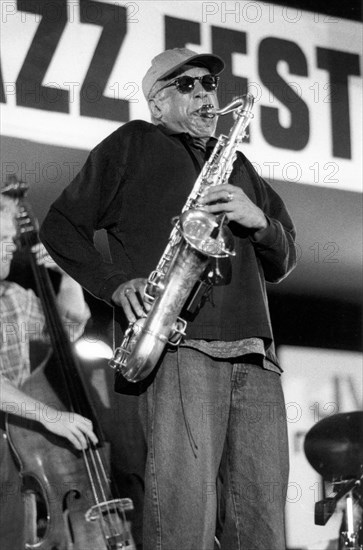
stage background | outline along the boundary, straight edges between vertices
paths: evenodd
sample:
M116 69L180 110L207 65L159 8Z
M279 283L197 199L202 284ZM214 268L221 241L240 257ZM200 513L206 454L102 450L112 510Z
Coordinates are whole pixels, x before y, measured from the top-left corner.
M277 344L286 373L285 382L288 399L305 411L317 401L323 414L361 408L362 214L362 105L361 57L362 45L362 27L358 1L343 7L334 1L327 6L322 2L198 2L71 0L4 0L1 4L1 177L3 184L9 174L15 173L30 185L28 197L38 218L41 222L50 204L80 169L92 147L123 123L137 118L150 120L141 89L141 80L152 58L165 48L187 46L199 52L209 51L222 56L227 64L220 90L221 106L249 90L257 97L248 139L241 148L258 170L284 198L297 227L298 268L281 285L269 285L269 297ZM304 547L319 539L335 538L336 525L312 529L312 504L317 493L310 489L318 479L313 470L309 470L300 445L291 449L293 482L299 485L301 492L289 497L287 512L289 547ZM108 339L112 310L88 295L93 315L90 331ZM326 380L338 379L343 386L348 375L355 398L337 401L322 392L312 397L317 388L324 388ZM296 428L302 436L318 418L313 414L308 421L289 422L292 442L296 441ZM226 132L233 122L226 117L220 121L218 132ZM104 235L100 232L95 241L107 257ZM325 407L333 401L335 409Z

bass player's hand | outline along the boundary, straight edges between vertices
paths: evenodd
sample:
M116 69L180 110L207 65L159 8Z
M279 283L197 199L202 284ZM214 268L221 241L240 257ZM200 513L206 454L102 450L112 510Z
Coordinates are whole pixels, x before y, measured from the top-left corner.
M55 434L66 438L73 444L76 449L80 450L85 449L89 446L89 441L96 445L98 441L96 436L93 431L92 422L86 418L78 414L65 411L59 411L47 406L46 410L44 409L42 414L40 420L44 427Z
M48 430L57 435L67 438L76 448L80 450L88 447L89 441L96 445L98 441L93 431L93 427L91 421L78 414L65 411L61 411L47 405L18 388L0 372L0 409L8 414L13 414L25 418L29 417L40 423Z

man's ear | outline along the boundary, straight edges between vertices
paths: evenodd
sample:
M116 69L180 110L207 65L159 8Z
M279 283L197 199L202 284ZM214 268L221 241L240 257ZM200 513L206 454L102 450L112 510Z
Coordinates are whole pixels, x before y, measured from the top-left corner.
M152 115L155 119L159 120L162 116L162 110L161 110L159 102L154 98L149 100L149 108Z

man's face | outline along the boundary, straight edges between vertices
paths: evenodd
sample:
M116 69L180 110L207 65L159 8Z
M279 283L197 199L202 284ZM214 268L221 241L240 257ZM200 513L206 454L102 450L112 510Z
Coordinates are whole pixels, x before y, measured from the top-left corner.
M180 93L175 86L168 87L156 94L153 100L156 107L159 111L160 116L157 117L160 123L170 129L179 133L184 132L189 134L194 137L207 138L214 134L217 122L217 117L211 118L202 115L200 111L201 107L209 104L218 109L218 101L216 91L208 92L204 89L200 81L196 80L194 89L189 93ZM178 77L188 75L193 77L206 75L211 73L205 68L197 67L192 67L178 75Z
M2 211L0 214L0 280L5 279L8 275L10 270L10 266L15 248L16 248L13 240L16 234L16 228L14 223L13 216L10 212Z

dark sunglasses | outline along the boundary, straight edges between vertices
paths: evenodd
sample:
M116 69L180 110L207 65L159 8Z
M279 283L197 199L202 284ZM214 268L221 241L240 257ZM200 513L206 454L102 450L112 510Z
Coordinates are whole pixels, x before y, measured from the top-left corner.
M218 87L219 76L215 75L207 75L196 77L186 75L177 78L171 82L167 84L158 90L157 93L162 90L171 86L175 86L178 91L182 94L186 94L192 92L195 87L195 81L198 80L201 84L205 91L210 92L216 91Z

